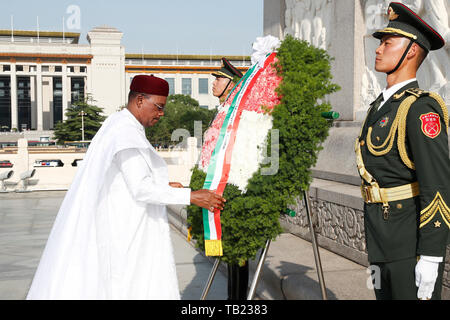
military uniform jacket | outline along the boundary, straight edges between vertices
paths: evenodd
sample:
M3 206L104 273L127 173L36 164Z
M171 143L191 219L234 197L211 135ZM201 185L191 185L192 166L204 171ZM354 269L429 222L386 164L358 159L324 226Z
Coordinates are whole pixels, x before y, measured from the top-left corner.
M445 120L446 107L426 93L419 93L416 101L411 105L406 118L406 128L403 128L406 154L412 163L412 168L408 167L402 157L397 144L401 127L392 139L392 149L381 148L385 143L389 146L391 128L395 121L401 103L415 92L419 84L415 81L408 84L391 97L378 111L371 106L359 139L363 161L367 171L375 178L381 188L390 188L418 182L421 194L413 198L389 203L389 214L387 221L383 216L382 203L365 204L364 215L367 247L370 262L389 262L421 255L444 257L448 240L450 221L450 166L447 125ZM374 146L379 150L389 150L385 155L375 155L372 151ZM369 138L369 127L372 131Z

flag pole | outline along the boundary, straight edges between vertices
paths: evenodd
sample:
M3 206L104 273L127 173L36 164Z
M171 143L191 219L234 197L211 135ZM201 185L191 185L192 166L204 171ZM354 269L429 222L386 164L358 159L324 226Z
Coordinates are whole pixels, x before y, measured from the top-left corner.
M37 40L38 44L40 43L39 28L39 16L37 16Z
M12 14L11 17L11 42L14 42L14 19Z

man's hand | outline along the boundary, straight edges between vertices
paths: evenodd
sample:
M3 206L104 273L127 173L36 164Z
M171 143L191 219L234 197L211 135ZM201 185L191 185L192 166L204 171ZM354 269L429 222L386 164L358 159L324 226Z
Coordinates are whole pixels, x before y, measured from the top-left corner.
M175 182L170 182L169 185L170 187L175 188L184 188L184 187L181 183Z
M199 190L197 191L192 191L191 194L191 203L198 206L206 209L210 211L214 211L216 209L223 210L226 200L219 195L216 194L215 191L205 190Z
M443 259L439 257L435 257L421 256L416 266L415 271L416 281L416 285L418 288L417 298L421 300L430 300L432 296L438 274L439 261Z

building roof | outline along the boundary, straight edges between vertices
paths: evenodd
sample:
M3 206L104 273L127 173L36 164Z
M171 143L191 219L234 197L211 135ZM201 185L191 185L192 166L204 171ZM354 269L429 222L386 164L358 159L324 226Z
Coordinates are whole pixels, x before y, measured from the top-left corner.
M117 33L123 33L117 29L117 28L106 25L102 25L100 26L94 27L90 32L100 32Z
M73 43L78 45L80 34L80 33L69 32L65 32L43 31L39 31L39 37L55 38L59 38L74 39ZM4 30L0 30L0 37L3 36L3 37L8 36L8 37L12 36L17 37L38 37L38 31L28 30L8 30L2 29Z
M240 61L244 60L246 61L250 61L252 57L248 56L232 56L210 55L192 55L160 54L126 54L125 59L149 59L160 60L177 60L175 59L184 60L221 60L224 56L227 60Z

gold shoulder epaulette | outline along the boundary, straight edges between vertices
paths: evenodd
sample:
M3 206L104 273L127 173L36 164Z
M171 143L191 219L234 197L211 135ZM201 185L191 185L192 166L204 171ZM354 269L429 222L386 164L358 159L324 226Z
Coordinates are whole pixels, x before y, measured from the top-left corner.
M410 88L412 89L407 89L405 92L415 96L418 98L425 95L429 95L430 92L423 90L422 90L418 88Z
M399 99L405 95L413 95L418 98L425 95L429 95L431 92L426 91L418 88L409 88L411 89L406 89L406 90L398 94L394 95L394 99Z

